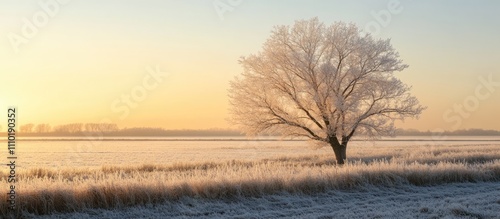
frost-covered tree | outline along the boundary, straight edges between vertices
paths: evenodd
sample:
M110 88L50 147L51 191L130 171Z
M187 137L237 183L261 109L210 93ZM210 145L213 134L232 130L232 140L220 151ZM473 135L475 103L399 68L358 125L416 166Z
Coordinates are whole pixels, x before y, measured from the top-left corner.
M274 28L269 39L264 44L261 52L240 59L244 72L230 83L230 97L232 121L248 134L253 135L263 132L279 133L284 136L304 137L319 143L331 145L338 164L345 164L347 145L354 135L375 136L390 135L394 130L394 121L410 117L417 117L424 109L416 98L410 95L410 87L401 82L394 74L407 68L391 45L389 40L375 39L368 34L364 34L353 24L338 22L328 26L315 19L298 21L292 26L278 26Z

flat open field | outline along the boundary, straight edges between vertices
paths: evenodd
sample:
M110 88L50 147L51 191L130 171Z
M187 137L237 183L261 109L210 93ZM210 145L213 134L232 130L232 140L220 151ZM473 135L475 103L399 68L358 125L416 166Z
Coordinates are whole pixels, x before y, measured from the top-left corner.
M423 218L446 217L498 218L500 208L500 142L481 139L474 141L400 141L353 142L348 149L348 164L341 167L335 165L333 153L329 148L316 148L303 141L132 141L19 141L18 163L18 214L27 217L91 218L222 217L297 217L301 218L320 217L363 217L367 218L382 217L419 217ZM6 167L1 173L0 187L8 188ZM1 215L7 216L6 203L1 202Z
M241 198L234 200L207 200L187 197L177 201L169 201L163 204L132 207L119 210L113 210L89 209L82 212L50 215L41 218L75 219L108 218L253 218L396 218L499 218L500 206L500 183L492 182L488 183L457 183L432 186L408 186L386 187L367 186L362 188L349 190L332 190L311 195L299 194L278 194L259 197Z

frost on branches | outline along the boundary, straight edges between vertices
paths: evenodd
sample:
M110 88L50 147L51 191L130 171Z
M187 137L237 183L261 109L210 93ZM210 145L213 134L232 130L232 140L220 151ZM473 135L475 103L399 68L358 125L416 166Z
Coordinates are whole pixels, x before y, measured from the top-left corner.
M394 129L394 121L410 117L417 117L424 109L416 98L410 94L410 87L401 82L394 74L407 68L391 45L389 40L374 39L369 35L361 33L360 29L353 24L339 22L327 26L315 19L298 21L292 26L279 26L274 28L269 39L264 44L261 52L239 59L244 71L241 76L231 82L230 97L232 121L248 134L253 135L263 132L270 132L293 137L304 137L319 143L325 143L331 146L335 154L338 164L344 164L346 157L346 150L349 140L356 134L367 136L375 136L390 135Z

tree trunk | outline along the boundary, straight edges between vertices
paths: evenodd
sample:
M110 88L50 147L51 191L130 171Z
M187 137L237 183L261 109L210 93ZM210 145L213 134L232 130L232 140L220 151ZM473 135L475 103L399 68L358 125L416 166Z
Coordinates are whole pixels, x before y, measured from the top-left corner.
M346 159L346 151L347 145L345 144L339 144L335 142L330 142L330 144L335 154L337 162L338 165L342 165L345 163Z

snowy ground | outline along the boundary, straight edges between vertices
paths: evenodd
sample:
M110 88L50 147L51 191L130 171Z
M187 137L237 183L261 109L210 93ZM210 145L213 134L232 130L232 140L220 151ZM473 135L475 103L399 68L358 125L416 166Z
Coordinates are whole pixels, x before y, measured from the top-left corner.
M331 191L324 193L312 195L292 195L288 194L272 195L256 198L241 198L237 200L213 200L185 198L175 202L170 202L154 206L133 207L124 209L110 210L103 210L93 209L82 212L45 216L36 218L168 218L500 218L500 182L493 182L489 183L460 183L426 187L404 186L394 188L384 187L366 187L361 189L346 191Z

